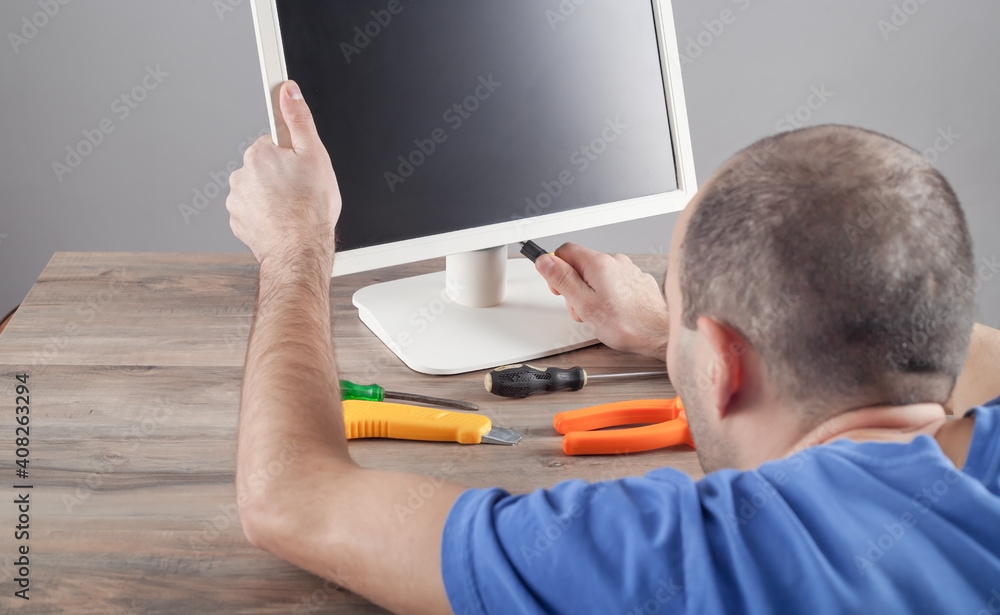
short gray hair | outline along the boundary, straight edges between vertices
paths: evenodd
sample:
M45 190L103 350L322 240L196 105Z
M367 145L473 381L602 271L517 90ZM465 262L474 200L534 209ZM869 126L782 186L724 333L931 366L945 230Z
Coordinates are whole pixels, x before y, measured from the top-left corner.
M966 356L974 315L973 253L967 225L956 195L944 177L912 149L884 135L847 126L822 126L784 133L761 140L738 154L722 169L691 218L682 255L683 326L693 330L698 316L709 316L736 329L763 358L776 385L785 395L815 408L828 405L817 400L895 405L947 401Z

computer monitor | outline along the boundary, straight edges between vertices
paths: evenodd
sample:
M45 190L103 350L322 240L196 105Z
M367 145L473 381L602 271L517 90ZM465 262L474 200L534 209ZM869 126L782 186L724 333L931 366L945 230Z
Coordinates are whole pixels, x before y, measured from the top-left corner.
M410 368L429 374L461 373L541 357L594 343L593 333L569 317L562 299L553 295L527 259L508 259L508 244L677 211L693 197L696 181L670 0L495 0L356 0L352 1L252 0L254 20L273 136L280 146L288 141L275 117L279 84L290 78L299 82L336 170L344 204L338 228L338 249L333 276L445 256L446 271L362 288L353 298L363 322Z

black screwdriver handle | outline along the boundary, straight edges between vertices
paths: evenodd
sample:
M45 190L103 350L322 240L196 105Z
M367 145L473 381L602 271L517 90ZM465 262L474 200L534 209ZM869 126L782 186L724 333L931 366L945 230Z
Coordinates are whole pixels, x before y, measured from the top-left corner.
M543 370L527 364L517 364L497 368L488 373L485 378L486 389L492 393L500 396L514 398L522 398L542 392L548 392L564 390L580 390L586 383L587 378L585 370L578 366L567 369L552 367Z

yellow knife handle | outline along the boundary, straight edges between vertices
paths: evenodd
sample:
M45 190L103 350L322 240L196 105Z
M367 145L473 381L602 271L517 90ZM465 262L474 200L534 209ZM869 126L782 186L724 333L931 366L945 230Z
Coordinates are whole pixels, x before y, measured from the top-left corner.
M480 414L462 413L412 405L358 400L345 400L343 406L347 439L370 438L386 438L412 440L456 442L464 444L480 444L483 435L489 432L492 427L490 419Z

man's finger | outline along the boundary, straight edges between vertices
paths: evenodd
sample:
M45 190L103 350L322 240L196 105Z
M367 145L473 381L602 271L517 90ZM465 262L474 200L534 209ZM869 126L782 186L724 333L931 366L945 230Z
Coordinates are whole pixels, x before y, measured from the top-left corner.
M580 276L574 268L560 258L549 254L543 254L535 261L536 268L552 289L574 303L582 303L590 300L593 290Z
M282 85L280 97L281 114L290 136L292 149L298 152L304 152L323 146L317 132L312 114L302 95L300 88L294 81L287 81Z
M582 277L586 278L586 272L590 266L603 256L603 254L587 247L576 243L569 242L564 244L555 250L554 254L568 264L579 273Z

